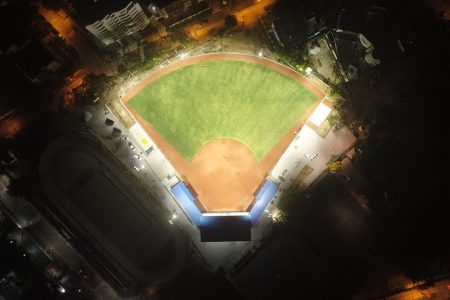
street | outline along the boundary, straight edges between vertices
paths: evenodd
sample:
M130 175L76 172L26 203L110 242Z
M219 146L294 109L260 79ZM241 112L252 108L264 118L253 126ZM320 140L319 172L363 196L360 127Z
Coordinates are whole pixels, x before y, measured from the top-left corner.
M235 15L239 26L246 29L251 28L259 22L260 17L266 14L265 8L275 3L275 0L252 0L250 1L240 2L234 6L228 7L210 15L207 19L207 22L198 22L185 28L185 31L188 36L195 39L200 42L206 40L211 32L225 28L224 20L227 15Z

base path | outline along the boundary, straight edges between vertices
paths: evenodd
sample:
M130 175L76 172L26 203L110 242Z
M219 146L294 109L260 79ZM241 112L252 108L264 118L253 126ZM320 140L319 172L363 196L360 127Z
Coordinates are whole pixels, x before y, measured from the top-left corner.
M162 69L155 72L127 93L122 101L138 122L143 127L190 187L196 195L199 207L204 211L213 212L244 211L248 210L259 187L268 173L273 167L315 108L325 96L323 92L310 82L307 78L285 66L270 60L255 56L240 54L208 54L197 56L175 62ZM197 153L192 162L189 162L171 145L147 122L126 103L143 88L154 80L182 67L206 61L224 60L243 61L260 64L290 76L318 96L318 100L311 110L302 116L296 123L260 161L256 161L252 152L242 143L229 139L221 139L212 141L204 145Z

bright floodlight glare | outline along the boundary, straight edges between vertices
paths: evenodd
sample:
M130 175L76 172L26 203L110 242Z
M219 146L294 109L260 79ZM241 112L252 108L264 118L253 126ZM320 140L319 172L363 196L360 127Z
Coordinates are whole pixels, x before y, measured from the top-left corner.
M331 111L331 108L326 105L322 103L320 103L318 107L315 110L309 119L312 123L318 126L320 126L323 121L327 118Z
M307 67L305 70L305 72L307 75L311 75L313 70L312 69L311 67Z
M180 58L183 59L187 57L188 55L188 54L184 52L180 54Z
M246 216L250 214L247 212L219 212L212 213L210 212L206 212L201 214L204 216Z
M62 294L64 294L66 291L64 287L60 285L58 288L58 291Z
M263 53L262 54L262 49L258 52L258 56L262 57Z

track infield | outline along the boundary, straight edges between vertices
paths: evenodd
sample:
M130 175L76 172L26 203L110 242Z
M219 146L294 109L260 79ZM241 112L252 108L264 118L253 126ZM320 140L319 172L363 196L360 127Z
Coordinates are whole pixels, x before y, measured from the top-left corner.
M324 96L322 92L313 86L302 76L283 66L269 60L247 55L229 54L213 54L194 57L172 64L150 76L126 95L123 101L131 112L195 192L201 208L206 211L246 211L253 200L253 194L269 171L277 161L315 106Z

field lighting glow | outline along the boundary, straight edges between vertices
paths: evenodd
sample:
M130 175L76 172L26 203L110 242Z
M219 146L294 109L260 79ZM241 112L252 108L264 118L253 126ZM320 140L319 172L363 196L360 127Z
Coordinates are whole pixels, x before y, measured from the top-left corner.
M315 110L309 119L312 123L318 126L326 119L331 111L331 108L322 103L320 103L318 107Z
M250 214L247 212L225 212L221 213L217 212L213 213L212 212L210 213L204 213L201 215L206 216L244 216Z

